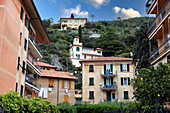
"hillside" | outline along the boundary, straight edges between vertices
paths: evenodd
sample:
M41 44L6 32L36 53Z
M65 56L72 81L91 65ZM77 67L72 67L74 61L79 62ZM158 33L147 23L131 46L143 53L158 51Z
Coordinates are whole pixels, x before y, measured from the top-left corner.
M48 63L56 65L61 70L66 71L68 67L68 70L75 70L74 66L73 66L71 61L69 58L69 47L70 45L73 41L74 36L79 35L82 43L83 43L83 46L96 48L97 47L102 47L104 56L115 56L130 57L130 53L133 49L135 44L136 39L135 38L135 31L142 25L147 22L147 18L145 17L142 17L138 18L133 18L124 20L110 21L86 22L85 28L82 28L82 33L80 34L73 32L69 29L66 31L61 31L57 30L61 28L59 24L53 24L53 20L52 18L44 20L43 21L51 40L51 44L39 44L39 46L43 55L43 59L40 60ZM98 38L92 38L90 37L91 33L97 33L102 35ZM153 18L148 19L152 21Z

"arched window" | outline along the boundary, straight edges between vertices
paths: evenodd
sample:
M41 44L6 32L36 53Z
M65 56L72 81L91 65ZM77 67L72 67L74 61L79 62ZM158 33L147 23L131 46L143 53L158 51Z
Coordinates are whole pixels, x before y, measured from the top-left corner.
M80 48L78 47L77 46L76 51L80 51Z

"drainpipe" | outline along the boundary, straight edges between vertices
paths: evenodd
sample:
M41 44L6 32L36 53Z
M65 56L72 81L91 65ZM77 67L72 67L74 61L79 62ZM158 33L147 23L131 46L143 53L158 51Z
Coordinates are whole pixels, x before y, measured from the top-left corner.
M59 80L58 78L58 82L57 95L57 106L59 103L58 104L59 101Z

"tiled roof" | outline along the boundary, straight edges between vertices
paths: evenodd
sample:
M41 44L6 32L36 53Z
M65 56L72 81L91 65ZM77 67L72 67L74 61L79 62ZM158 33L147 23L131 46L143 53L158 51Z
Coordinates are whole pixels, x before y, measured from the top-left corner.
M51 77L60 78L73 79L79 79L77 77L73 76L71 76L69 72L65 72L50 70L42 70L42 72L41 76L44 77Z
M56 66L52 65L42 62L37 62L40 67L45 67L54 68L58 68Z
M132 58L128 58L116 57L98 57L100 58L96 58L83 60L80 62L84 62L97 61L132 61L133 59Z

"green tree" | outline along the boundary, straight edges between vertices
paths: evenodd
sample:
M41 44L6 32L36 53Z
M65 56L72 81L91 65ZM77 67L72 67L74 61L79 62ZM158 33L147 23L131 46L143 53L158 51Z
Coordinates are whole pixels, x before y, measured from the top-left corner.
M135 35L137 40L136 43L136 45L133 50L133 61L134 63L138 62L137 68L141 69L142 68L148 68L150 66L149 57L150 56L149 49L149 40L147 36L147 25L146 23L143 25L137 30ZM139 63L138 61L139 59Z
M140 98L141 103L143 103L145 105L152 105L156 103L157 100L160 104L166 103L164 102L169 102L170 97L169 93L170 95L170 64L164 64L160 63L157 67L152 67L154 66L149 67L149 69L144 68L140 70L138 75L131 81L131 86L132 84L134 91L135 89L134 94Z

